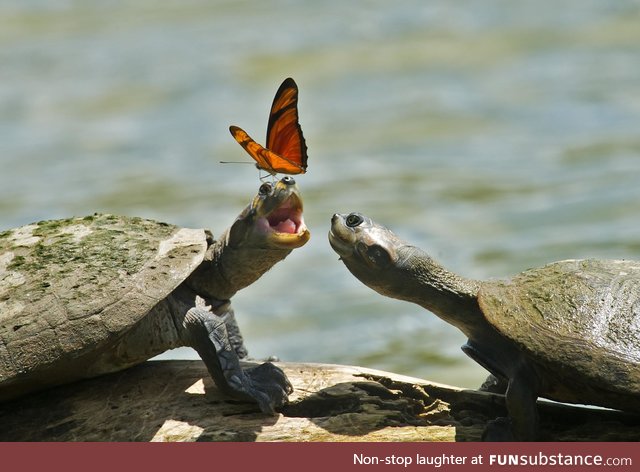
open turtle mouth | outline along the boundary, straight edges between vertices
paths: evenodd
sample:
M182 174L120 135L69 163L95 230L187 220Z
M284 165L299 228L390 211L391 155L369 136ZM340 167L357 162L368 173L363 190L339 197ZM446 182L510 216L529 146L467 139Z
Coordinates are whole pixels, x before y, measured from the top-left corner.
M269 239L273 244L284 247L300 247L308 241L310 234L305 224L303 216L302 202L297 195L293 194L284 201L284 202L269 213L258 220L258 224L266 232Z
M290 196L281 206L277 208L266 217L269 225L269 228L276 232L281 233L296 234L304 224L301 207L291 200L298 200Z

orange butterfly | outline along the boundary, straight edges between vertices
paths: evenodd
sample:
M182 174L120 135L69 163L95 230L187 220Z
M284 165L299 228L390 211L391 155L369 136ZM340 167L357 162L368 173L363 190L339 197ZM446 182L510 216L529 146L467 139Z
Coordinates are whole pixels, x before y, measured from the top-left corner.
M276 93L270 112L267 130L266 148L257 143L243 130L236 126L230 126L230 132L235 139L251 156L256 162L256 166L272 175L279 173L288 174L298 174L306 172L308 155L306 143L299 122L297 105L298 97L298 88L293 78L286 78Z

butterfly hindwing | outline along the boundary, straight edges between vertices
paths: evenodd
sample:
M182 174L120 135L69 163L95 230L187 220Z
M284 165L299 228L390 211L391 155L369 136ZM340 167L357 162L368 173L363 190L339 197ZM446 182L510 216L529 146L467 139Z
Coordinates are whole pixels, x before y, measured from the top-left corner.
M272 174L280 173L295 174L303 172L296 164L266 148L262 146L250 137L245 131L240 128L232 125L229 130L234 138L247 152L256 162L257 167L266 171Z

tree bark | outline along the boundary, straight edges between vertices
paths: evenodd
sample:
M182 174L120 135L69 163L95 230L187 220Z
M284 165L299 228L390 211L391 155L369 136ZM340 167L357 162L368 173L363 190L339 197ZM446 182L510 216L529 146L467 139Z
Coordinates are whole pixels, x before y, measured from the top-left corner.
M75 383L35 394L0 405L0 441L479 441L487 421L506 414L502 395L456 388L390 373L357 367L321 364L280 363L295 388L287 406L276 416L263 415L254 404L231 400L218 392L201 361L150 361L125 371ZM539 401L543 441L640 441L640 416L607 410L575 407Z

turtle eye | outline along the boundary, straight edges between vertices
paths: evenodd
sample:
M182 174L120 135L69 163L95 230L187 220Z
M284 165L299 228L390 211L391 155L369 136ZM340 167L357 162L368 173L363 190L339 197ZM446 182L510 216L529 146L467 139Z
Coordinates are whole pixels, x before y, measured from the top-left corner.
M348 227L355 227L361 224L364 220L362 216L356 213L351 213L346 217L345 222Z
M258 191L259 195L264 196L270 195L272 191L272 185L268 183L264 183L259 187L259 189Z

